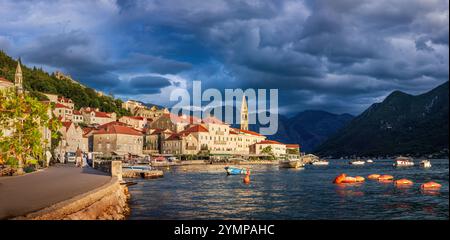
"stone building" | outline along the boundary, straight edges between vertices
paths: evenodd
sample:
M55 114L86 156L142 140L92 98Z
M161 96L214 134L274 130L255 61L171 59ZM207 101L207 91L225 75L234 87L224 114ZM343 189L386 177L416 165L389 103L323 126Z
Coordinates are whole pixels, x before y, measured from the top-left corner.
M252 154L261 155L268 154L272 154L276 157L281 157L285 155L286 155L286 145L277 141L269 140L263 140L265 141L258 142L250 146L250 153ZM271 149L270 153L266 153L264 149Z
M61 139L60 144L56 149L57 152L63 154L60 156L63 156L65 152L76 152L77 148L80 148L83 152L87 152L88 150L88 139L84 137L83 129L76 124L70 121L64 121L66 122L62 122L62 126L60 130L59 131L61 134Z
M99 111L98 109L95 109L88 107L84 108L81 108L80 111L82 113L83 117L84 123L91 125L100 125L116 121L116 113L114 112L108 113Z
M93 148L94 152L101 152L108 155L112 154L124 156L130 153L134 155L142 155L143 147L143 135L141 132L130 127L124 126L117 124L108 124L93 132Z
M56 103L53 111L54 115L62 121L72 121L73 117L73 109L65 105L58 103Z
M119 122L123 122L132 127L139 130L142 130L147 126L148 120L147 118L136 116L121 116L123 117L119 118Z

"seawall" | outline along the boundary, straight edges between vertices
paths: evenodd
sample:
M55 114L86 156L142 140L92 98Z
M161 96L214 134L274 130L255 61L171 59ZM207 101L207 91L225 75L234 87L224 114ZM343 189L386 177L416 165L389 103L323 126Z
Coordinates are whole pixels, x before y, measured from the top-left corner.
M110 182L98 188L70 199L63 201L41 210L19 217L13 218L17 220L120 220L125 219L129 212L128 201L130 196L126 185L122 185L118 177L112 177Z

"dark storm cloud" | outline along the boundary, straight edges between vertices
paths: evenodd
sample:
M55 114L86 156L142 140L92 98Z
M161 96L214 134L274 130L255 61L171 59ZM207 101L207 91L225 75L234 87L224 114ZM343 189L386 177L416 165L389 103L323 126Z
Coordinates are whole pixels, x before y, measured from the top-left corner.
M135 77L127 81L123 81L120 86L119 86L113 91L121 95L132 94L151 94L160 93L161 89L172 85L170 81L166 78L157 76L143 76L139 77Z
M30 6L22 4L16 10L12 1L5 1L2 16L6 17L6 23L15 22L14 26L0 23L0 44L14 51L30 62L64 69L84 82L125 95L159 93L170 84L167 79L150 80L134 79L127 81L128 76L155 75L175 75L187 81L201 80L205 88L279 88L281 108L292 111L314 108L336 112L358 113L375 101L380 101L393 90L401 90L413 93L420 93L448 80L449 4L447 0L376 0L348 0L332 1L318 0L248 1L240 0L224 1L142 0L130 1L112 1L73 3L58 1ZM15 18L21 10L28 13L24 20L18 22ZM49 27L54 20L59 25L53 29ZM34 30L44 26L42 33ZM52 7L60 10L48 12ZM55 31L63 26L65 31Z

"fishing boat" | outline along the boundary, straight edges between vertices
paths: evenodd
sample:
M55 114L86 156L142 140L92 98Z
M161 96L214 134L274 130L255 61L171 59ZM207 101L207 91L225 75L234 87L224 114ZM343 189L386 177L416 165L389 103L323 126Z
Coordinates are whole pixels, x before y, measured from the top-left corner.
M279 162L279 166L282 168L299 168L304 167L304 165L302 161L298 159L292 159L288 160L283 160Z
M414 166L414 163L412 159L411 158L405 157L400 156L395 159L395 163L393 164L396 168L397 167Z
M226 166L224 169L226 170L228 176L229 175L237 175L246 174L247 170L243 168L239 168Z
M422 160L420 163L421 166L425 168L430 168L431 166L431 162L428 160Z
M325 160L317 160L319 161L315 161L310 164L314 165L319 166L324 166L329 165L329 162Z
M352 160L354 161L350 161L349 164L352 165L364 165L365 163L365 161L361 160Z

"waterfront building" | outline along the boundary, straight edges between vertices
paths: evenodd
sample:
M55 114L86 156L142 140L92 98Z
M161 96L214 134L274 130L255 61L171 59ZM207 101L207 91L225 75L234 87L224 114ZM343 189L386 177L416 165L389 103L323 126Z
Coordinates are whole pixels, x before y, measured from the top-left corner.
M130 154L141 156L143 149L143 133L133 128L127 126L123 126L119 121L114 123L106 124L93 132L93 152L101 152L108 155L117 155L124 156Z
M266 154L275 156L276 157L281 157L285 155L286 155L286 145L277 141L269 140L263 140L265 141L258 142L250 146L250 152L251 154L262 155L266 155Z
M168 129L159 129L149 128L145 130L144 141L144 147L143 152L146 154L154 154L163 153L163 141L173 134L173 133L175 133Z

